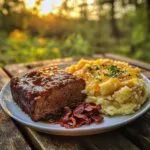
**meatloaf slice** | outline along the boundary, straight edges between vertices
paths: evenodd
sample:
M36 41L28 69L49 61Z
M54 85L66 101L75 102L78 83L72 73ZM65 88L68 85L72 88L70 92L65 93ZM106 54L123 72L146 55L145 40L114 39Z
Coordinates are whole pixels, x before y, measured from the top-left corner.
M56 115L58 111L59 111L65 106L69 106L74 105L84 100L86 96L86 95L82 93L82 89L83 91L85 87L85 83L84 80L76 77L71 74L59 69L56 67L50 67L45 69L35 70L30 72L21 77L16 77L11 79L10 85L12 94L14 100L34 121L38 121L42 119L48 115Z

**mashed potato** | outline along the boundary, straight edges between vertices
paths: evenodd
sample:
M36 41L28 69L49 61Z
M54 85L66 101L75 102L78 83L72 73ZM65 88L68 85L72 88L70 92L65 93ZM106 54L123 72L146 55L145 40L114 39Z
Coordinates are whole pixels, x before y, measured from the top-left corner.
M142 78L140 74L141 70L138 68L134 68L127 63L118 61L114 61L109 59L86 60L83 59L78 62L78 63L67 68L66 67L66 71L71 73L78 77L82 78L84 79L86 83L86 87L84 91L87 95L86 101L89 102L93 102L97 104L101 104L102 106L102 111L104 114L113 116L114 115L124 115L133 113L141 107L141 106L145 101L147 97L147 90L146 85Z

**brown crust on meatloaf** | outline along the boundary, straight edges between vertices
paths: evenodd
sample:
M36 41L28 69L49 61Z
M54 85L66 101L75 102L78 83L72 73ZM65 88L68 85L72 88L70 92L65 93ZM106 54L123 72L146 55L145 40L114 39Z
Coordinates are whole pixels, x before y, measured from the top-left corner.
M31 120L37 121L41 119L50 114L56 115L59 110L66 106L74 105L84 100L86 96L86 95L81 92L81 91L85 89L85 84L84 80L76 77L69 73L63 71L56 67L48 67L50 68L46 68L32 71L19 78L19 77L12 78L10 85L13 98L15 101L22 109L24 111L33 119Z

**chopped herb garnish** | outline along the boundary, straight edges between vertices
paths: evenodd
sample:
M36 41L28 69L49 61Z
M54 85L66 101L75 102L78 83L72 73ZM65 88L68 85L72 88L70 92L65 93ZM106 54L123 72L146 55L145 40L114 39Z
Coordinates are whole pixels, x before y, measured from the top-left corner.
M109 67L108 66L108 70L111 72L118 72L120 70L116 67L118 66L113 66L113 65Z
M116 77L124 72L122 71L118 68L116 68L118 67L113 65L109 67L108 68L109 72L108 76L112 77Z

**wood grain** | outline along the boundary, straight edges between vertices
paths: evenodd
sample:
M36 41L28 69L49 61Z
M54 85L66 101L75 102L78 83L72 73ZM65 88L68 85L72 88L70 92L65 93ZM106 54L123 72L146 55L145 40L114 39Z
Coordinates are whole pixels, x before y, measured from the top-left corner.
M144 150L149 150L150 148L150 110L146 112L143 116L139 118L131 124L130 124L123 129L125 130L122 130L122 133L125 135L131 140Z
M30 139L34 145L35 148L41 150L52 150L50 149L55 150L80 150L81 146L79 141L78 141L76 137L67 137L51 135L46 134L38 132L34 130L27 127L25 127L21 125L23 129L26 133L26 134Z
M64 58L66 59L61 59L47 60L35 62L22 64L14 64L6 65L4 68L4 69L8 74L9 75L11 76L13 73L13 77L14 76L20 75L32 69L39 68L39 67L43 67L43 66L45 67L53 65L58 65L68 63L66 64L71 63L74 61L75 61L75 59L69 58Z
M104 150L110 150L108 149L115 150L121 150L119 149L126 150L139 150L139 148L118 132L117 131L101 134L88 136L74 137L67 137L61 136L49 135L35 131L27 127L20 125L26 133L34 145L36 149L45 150L50 150L48 149L57 150L79 150L83 149L88 150L99 150L97 149Z
M13 122L3 111L1 107L0 108L0 150L18 150L22 149L25 150L29 150L31 149L25 140L22 135ZM5 72L0 68L0 90L4 84L9 80L9 78Z
M91 57L95 59L104 58L104 55L100 54L93 54L95 55L91 55L93 56Z
M108 132L110 133L105 133L98 135L86 136L83 140L86 147L87 145L87 149L104 150L139 150L139 148L138 147L134 145L128 140L123 136L120 134L116 132Z
M20 75L26 73L26 72L36 68L45 67L51 66L54 65L62 65L60 64L65 65L65 64L67 65L71 64L77 61L78 60L80 59L78 58L66 58L62 59L59 59L47 60L34 62L30 63L14 64L10 64L5 66L4 69L10 77L11 76L13 75L14 76ZM102 58L104 56L100 55L93 55L93 57L85 57L88 59Z

